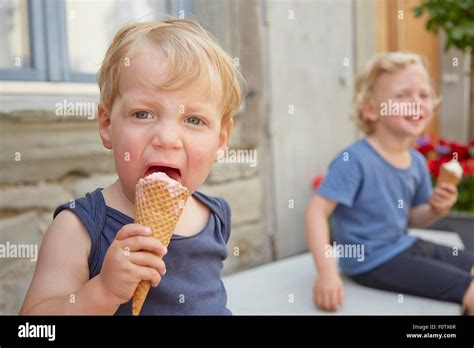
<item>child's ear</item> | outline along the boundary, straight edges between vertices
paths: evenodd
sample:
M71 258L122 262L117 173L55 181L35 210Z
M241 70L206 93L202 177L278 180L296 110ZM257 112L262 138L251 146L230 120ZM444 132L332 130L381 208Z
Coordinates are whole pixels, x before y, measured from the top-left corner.
M103 144L105 148L110 149L112 149L111 132L110 128L111 124L110 115L109 111L102 102L101 104L100 102L98 109L99 130L101 139Z
M215 161L217 161L221 152L225 151L227 148L227 143L233 128L233 118L230 116L222 123L219 138L219 143L217 153L216 151Z
M379 116L379 109L376 104L376 103L373 99L369 99L363 106L362 111L365 119L369 120L370 121L375 122L378 120Z

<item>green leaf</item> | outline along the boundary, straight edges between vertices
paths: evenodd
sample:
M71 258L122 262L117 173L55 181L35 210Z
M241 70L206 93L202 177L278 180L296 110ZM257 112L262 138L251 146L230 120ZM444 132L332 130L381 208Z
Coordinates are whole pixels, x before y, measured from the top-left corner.
M457 41L462 39L464 35L464 31L462 27L457 26L452 29L450 35L451 36L453 40Z
M413 9L416 17L420 16L426 11L428 14L428 19L425 26L428 31L436 32L440 30L446 33L447 38L445 48L447 50L454 46L462 50L472 49L474 45L474 0L423 0L418 6Z
M421 6L416 7L414 9L414 13L415 17L419 17L421 16L423 12L423 7Z

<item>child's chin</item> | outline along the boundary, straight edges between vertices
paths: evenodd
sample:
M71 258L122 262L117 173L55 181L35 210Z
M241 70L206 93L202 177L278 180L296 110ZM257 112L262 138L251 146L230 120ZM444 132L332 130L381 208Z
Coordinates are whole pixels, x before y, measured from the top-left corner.
M423 134L424 128L423 126L423 128L415 129L407 129L403 131L404 135L411 137L417 137Z
M406 123L404 129L405 133L407 133L407 135L414 136L419 136L423 133L426 128L426 122L423 121L425 120L422 120L418 122L420 123L413 123L409 121L404 121L408 123Z

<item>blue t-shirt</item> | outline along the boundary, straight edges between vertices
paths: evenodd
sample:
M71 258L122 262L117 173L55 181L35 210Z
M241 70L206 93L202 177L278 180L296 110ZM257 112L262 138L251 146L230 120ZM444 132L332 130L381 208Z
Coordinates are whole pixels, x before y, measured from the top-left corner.
M398 169L386 161L364 138L358 141L342 152L331 162L327 175L324 179L317 193L338 203L333 214L333 236L336 243L335 251L339 253L339 265L344 274L354 275L366 272L382 264L408 248L415 242L416 238L407 234L409 213L412 207L428 202L432 189L432 185L424 157L414 149L410 149L411 163L409 169Z
M167 248L168 252L163 259L166 265L167 271L157 288L151 287L141 311L140 315L228 315L232 313L226 308L227 296L221 277L223 261L227 256L226 244L230 236L230 207L222 198L210 197L196 191L193 196L209 207L211 213L207 225L198 234L188 237L173 235L170 243ZM73 204L69 203L59 206L54 213L54 218L64 209L68 209L77 215L87 229L91 239L91 248L88 262L90 279L100 273L106 252L121 227L134 222L132 218L106 205L100 188L82 198L75 200ZM132 310L131 300L118 308L116 315L132 315Z

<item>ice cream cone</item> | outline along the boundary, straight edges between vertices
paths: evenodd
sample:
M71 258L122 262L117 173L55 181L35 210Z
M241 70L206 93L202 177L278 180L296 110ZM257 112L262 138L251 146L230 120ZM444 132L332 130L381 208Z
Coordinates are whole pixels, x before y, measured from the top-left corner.
M169 178L163 173L155 173L139 180L136 186L135 203L135 222L152 228L152 236L160 240L164 246L168 246L177 223L183 210L189 195L189 190L177 182ZM137 287L133 296L132 311L133 315L138 315L140 312L151 285L150 281L141 281Z
M443 164L440 169L436 184L438 186L444 182L453 184L457 186L460 182L462 178L462 168L457 161L451 161Z

